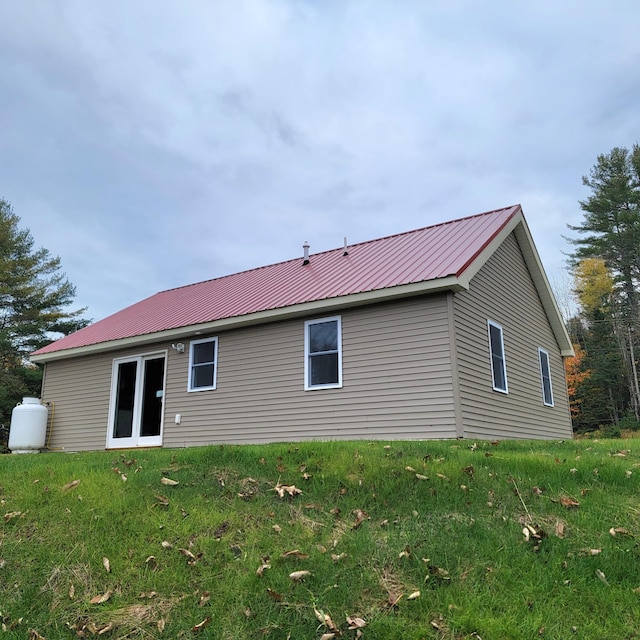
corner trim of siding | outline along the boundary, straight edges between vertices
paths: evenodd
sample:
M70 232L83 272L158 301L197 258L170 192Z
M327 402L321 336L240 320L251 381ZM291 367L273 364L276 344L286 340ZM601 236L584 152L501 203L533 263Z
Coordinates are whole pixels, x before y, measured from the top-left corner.
M462 416L462 411L458 371L458 353L456 339L456 333L454 313L454 292L447 292L447 314L449 337L453 396L454 410L454 415L456 430L456 435L460 438L464 437L464 428Z

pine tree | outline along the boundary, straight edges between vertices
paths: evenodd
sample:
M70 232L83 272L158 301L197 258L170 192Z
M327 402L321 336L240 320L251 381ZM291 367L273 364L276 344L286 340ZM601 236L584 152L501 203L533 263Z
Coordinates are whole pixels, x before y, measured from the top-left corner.
M88 321L81 317L85 309L69 311L75 295L75 289L62 272L60 258L52 256L46 248L36 248L29 230L20 228L20 219L13 211L9 202L0 198L0 424L8 425L13 406L26 394L40 395L41 370L28 362L29 353L54 339L86 325Z

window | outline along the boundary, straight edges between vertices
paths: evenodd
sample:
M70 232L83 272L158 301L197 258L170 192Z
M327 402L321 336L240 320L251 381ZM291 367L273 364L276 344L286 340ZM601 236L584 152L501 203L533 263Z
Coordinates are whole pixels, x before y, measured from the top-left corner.
M506 366L504 351L503 331L501 326L491 321L488 321L488 326L490 349L493 389L503 393L508 393Z
M189 378L188 391L192 391L211 390L216 388L217 348L217 338L206 338L208 339L195 340L190 343L189 374Z
M551 377L550 372L549 355L547 351L541 348L538 349L539 356L540 370L542 387L543 401L545 406L553 406L553 397Z
M334 317L305 322L305 390L328 388L337 388L342 386L341 317Z

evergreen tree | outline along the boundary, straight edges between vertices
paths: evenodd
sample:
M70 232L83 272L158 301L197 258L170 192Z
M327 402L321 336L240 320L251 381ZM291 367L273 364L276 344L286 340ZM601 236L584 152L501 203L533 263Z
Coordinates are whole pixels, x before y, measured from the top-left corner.
M47 249L34 247L34 241L29 230L19 228L20 219L6 200L0 198L0 424L8 425L12 409L23 395L39 395L42 374L40 369L27 361L30 352L49 343L55 338L87 325L88 321L81 317L85 309L69 311L75 295L75 289L62 272L60 258L51 256Z

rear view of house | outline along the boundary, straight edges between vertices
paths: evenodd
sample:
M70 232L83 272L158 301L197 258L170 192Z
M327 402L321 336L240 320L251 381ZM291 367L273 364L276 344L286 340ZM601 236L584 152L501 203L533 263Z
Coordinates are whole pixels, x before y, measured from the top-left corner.
M573 350L520 207L514 206L170 290L163 291L32 353L32 361L45 363L42 399L55 407L49 447L60 451L149 446L181 447L217 443L248 443L318 439L562 438L572 435L563 361Z

